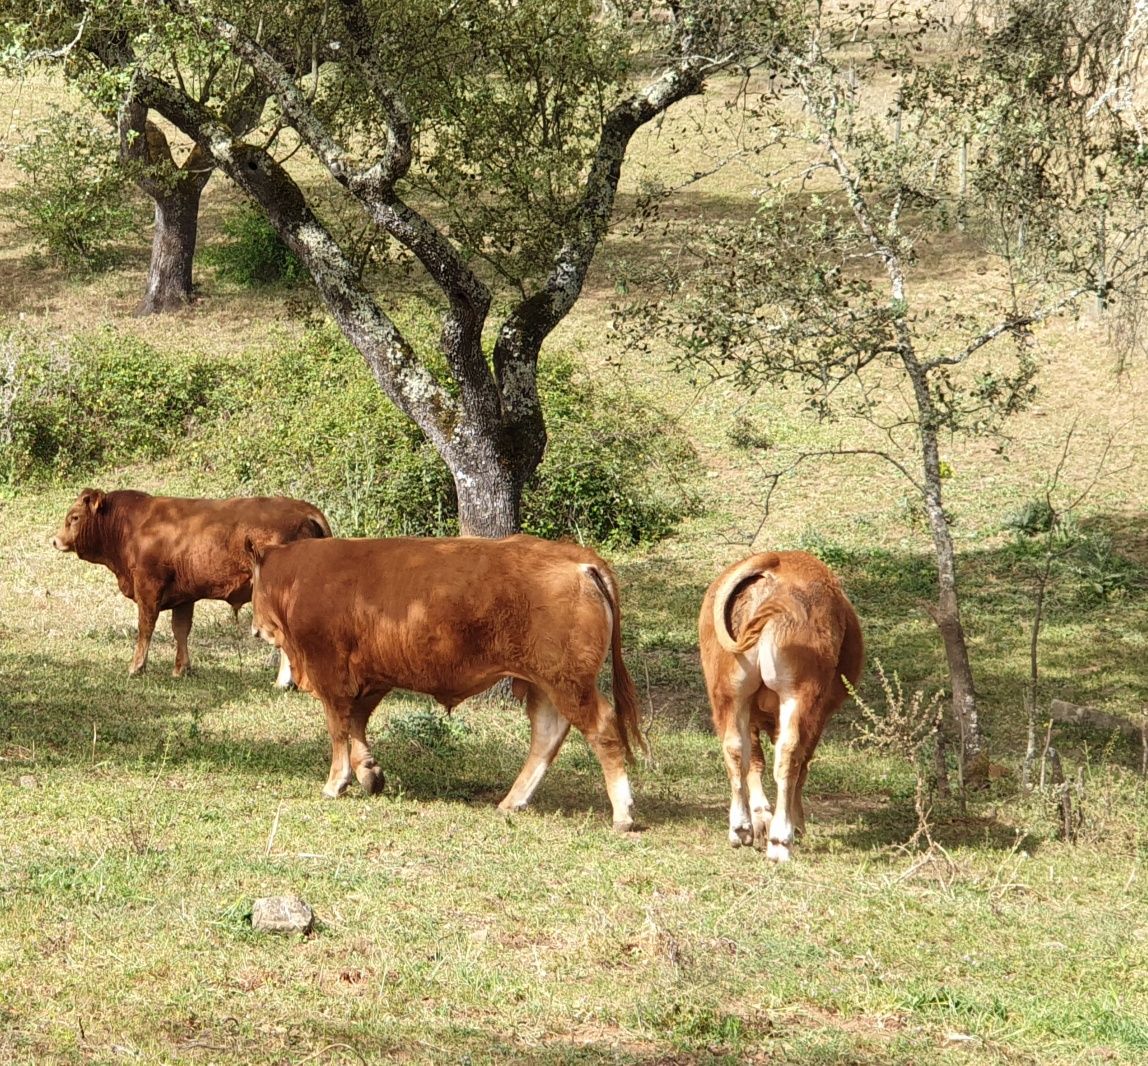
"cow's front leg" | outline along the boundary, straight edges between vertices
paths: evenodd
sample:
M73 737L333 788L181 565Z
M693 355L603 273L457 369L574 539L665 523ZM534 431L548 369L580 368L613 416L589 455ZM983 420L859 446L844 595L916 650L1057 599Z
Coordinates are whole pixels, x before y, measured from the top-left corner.
M766 850L772 813L763 785L763 775L765 767L764 753L762 748L759 729L751 727L751 755L747 783L753 834L753 846L758 850Z
M159 612L157 606L151 601L144 600L137 602L138 633L136 646L129 670L129 675L133 676L142 672L146 666L150 644Z
M332 748L331 765L328 779L322 790L322 794L329 799L336 799L343 793L354 778L349 755L349 727L350 707L349 703L334 704L325 702L328 730Z
M172 676L181 677L190 667L190 658L188 648L188 637L192 626L194 607L194 601L173 607L171 613L171 624L176 646L176 658Z
M279 689L286 690L295 687L295 683L289 658L284 648L280 647L278 650L279 659L277 676L275 684Z
M370 715L386 693L382 692L360 698L351 709L349 721L350 753L350 763L354 773L364 791L369 795L374 795L382 791L385 783L385 778L370 749L367 741L366 730Z

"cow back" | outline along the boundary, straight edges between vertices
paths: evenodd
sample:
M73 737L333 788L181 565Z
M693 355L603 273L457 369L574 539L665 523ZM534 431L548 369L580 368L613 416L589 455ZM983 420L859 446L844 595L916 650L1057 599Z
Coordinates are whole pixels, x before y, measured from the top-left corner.
M272 620L305 688L328 695L394 687L430 693L447 704L485 687L499 676L516 676L552 686L566 676L595 676L610 645L612 607L591 575L595 569L610 573L603 560L587 548L520 535L495 541L478 538L411 538L300 541L267 551L256 577L255 612Z

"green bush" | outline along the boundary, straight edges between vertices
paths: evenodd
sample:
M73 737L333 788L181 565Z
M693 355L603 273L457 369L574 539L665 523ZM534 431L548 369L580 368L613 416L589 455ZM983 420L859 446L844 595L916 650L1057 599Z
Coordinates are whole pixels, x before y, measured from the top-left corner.
M427 707L392 717L387 724L382 737L384 743L399 743L423 749L429 752L445 756L455 754L471 732L470 728L464 721L436 708Z
M282 492L307 498L323 509L341 535L439 535L458 531L452 479L438 455L413 424L392 406L359 357L333 329L315 329L278 352L248 357L221 406L234 414L203 433L191 447L224 483L241 492Z
M3 340L4 359L0 361L0 394L6 398L0 413L0 442L5 445L0 463L0 479L10 484L84 474L109 465L166 457L187 435L195 421L209 416L225 368L196 357L162 354L137 338L120 336L110 330L75 337L67 348L10 335Z
M559 355L541 364L539 379L549 440L544 460L523 495L523 528L548 539L568 536L591 543L616 546L655 541L667 535L682 517L697 510L697 496L689 483L699 467L693 449L665 415L640 396L595 385L568 359Z
M49 257L72 271L92 271L110 264L112 244L138 227L138 213L129 200L129 178L119 162L115 134L93 127L90 121L69 112L57 110L47 119L32 141L17 147L12 158L21 175L15 187L0 194L0 211L28 234Z
M414 425L388 402L359 356L333 328L316 328L273 352L252 352L235 364L160 353L143 342L106 331L76 338L67 349L26 344L0 367L0 444L10 440L8 465L0 474L9 483L83 474L111 465L172 455L207 472L211 492L248 494L283 493L308 499L324 510L341 535L450 535L459 530L453 480L443 461ZM597 544L626 545L661 538L697 503L688 482L697 460L665 416L638 397L602 388L561 355L544 361L539 374L550 441L544 461L524 493L523 524L528 531L551 538L570 537ZM419 323L411 322L410 335L419 334ZM17 351L10 337L5 352Z
M357 353L332 329L315 329L294 346L263 360L253 372L258 383L242 411L243 435L208 434L203 441L204 459L245 491L283 491L309 498L324 510L342 535L450 535L458 532L457 506L451 474L431 445L384 397ZM659 539L696 506L696 496L683 480L697 467L693 452L663 414L638 399L594 387L566 357L551 357L539 372L550 442L543 462L523 495L523 527L543 537L570 537L597 544L624 545Z
M203 258L209 264L214 266L219 277L244 287L251 288L283 282L290 284L305 278L306 273L296 256L291 252L262 212L246 205L224 221L221 228L228 239L224 242L204 249Z

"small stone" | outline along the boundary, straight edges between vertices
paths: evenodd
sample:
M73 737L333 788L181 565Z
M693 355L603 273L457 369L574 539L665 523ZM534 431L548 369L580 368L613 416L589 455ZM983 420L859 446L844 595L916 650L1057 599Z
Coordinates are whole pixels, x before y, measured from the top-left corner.
M314 915L310 906L297 897L288 896L258 898L253 902L251 922L253 929L258 931L282 933L300 933L305 934L311 931L314 923Z
M37 789L38 785L38 782L35 776L30 774L20 775L18 781L19 787L29 790Z

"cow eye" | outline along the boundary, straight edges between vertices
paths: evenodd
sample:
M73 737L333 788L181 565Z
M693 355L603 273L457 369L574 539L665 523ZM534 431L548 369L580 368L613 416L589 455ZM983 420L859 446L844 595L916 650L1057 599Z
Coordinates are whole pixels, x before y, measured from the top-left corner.
M68 518L68 524L74 524L77 520L77 516L71 514Z

